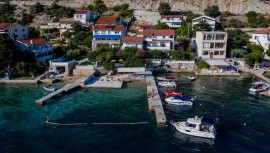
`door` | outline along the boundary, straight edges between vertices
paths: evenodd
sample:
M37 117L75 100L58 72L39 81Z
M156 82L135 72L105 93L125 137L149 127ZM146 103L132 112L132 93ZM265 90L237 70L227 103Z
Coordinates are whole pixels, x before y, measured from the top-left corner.
M212 50L210 53L210 58L213 58L214 52Z

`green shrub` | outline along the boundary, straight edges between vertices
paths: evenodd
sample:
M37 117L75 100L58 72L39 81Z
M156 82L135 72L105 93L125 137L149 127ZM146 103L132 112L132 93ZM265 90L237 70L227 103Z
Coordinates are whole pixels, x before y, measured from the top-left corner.
M200 61L196 63L199 69L209 68L208 67L210 66L204 61Z

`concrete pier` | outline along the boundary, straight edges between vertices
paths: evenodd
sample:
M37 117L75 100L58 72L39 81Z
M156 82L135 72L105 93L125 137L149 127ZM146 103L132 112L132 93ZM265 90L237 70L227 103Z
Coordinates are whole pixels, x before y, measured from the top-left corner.
M147 92L149 108L150 111L155 111L156 116L156 120L159 125L165 125L166 123L166 118L162 103L160 98L156 84L153 76L151 71L146 71L146 76ZM155 91L153 99L151 96L152 92L152 91L153 88Z
M84 88L110 88L121 89L123 84L123 80L121 79L116 78L112 77L95 77L88 81L83 85L81 86Z
M40 105L44 105L44 102L49 99L52 98L61 93L61 94L65 92L67 92L78 87L80 87L80 84L78 83L74 83L72 84L68 84L63 87L62 88L55 91L49 94L48 95L41 98L37 100L36 99L36 104Z

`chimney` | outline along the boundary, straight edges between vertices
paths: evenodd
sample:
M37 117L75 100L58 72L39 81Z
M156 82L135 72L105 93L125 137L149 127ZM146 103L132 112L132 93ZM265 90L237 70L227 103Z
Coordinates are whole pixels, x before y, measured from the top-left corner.
M31 46L33 43L32 38L30 41Z

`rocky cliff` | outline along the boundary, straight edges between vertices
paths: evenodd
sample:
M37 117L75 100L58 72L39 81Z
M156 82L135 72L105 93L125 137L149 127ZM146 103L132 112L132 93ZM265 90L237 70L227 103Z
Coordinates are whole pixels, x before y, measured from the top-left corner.
M237 14L243 14L249 11L255 11L259 13L265 13L270 14L270 0L103 0L108 7L111 7L115 5L119 5L124 3L128 3L132 9L142 10L157 11L160 2L168 2L171 4L172 10L178 10L178 9L186 11L186 10L190 10L197 13L203 13L203 10L209 5L215 5L219 6L221 12L222 11L228 11ZM61 5L75 8L79 8L86 5L94 3L93 2L93 0L58 0L58 4ZM27 1L12 1L11 3L18 5L18 4L23 5L23 4L28 5L34 4L34 3L38 1L43 4L47 5L51 5L52 1L44 0L31 0Z

